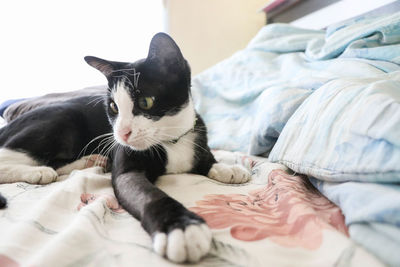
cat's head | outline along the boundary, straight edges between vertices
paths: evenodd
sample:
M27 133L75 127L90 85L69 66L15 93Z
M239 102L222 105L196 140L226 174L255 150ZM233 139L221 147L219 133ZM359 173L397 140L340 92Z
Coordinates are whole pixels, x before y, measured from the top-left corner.
M160 143L175 140L184 134L193 127L195 120L195 113L190 94L190 69L179 48L173 40L166 33L158 33L152 38L147 58L130 63L110 61L90 56L85 57L86 62L103 73L107 77L109 89L106 103L108 116L114 132L114 138L121 144L130 147L135 150L145 150Z

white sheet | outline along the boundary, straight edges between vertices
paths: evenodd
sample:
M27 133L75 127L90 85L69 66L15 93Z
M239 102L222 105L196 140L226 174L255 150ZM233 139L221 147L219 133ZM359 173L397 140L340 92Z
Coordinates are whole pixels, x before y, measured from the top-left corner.
M240 162L253 171L253 182L242 185L225 185L201 176L185 174L164 176L160 178L157 184L169 194L205 218L212 229L214 237L212 251L200 262L199 266L327 266L346 264L348 266L382 266L375 258L356 245L347 237L342 215L339 209L320 194L304 185L303 181L304 177L286 174L282 165L272 164L261 158L250 158L236 153L216 152L217 158L221 158L226 162ZM110 182L110 174L102 174L97 167L80 171L75 171L68 177L61 177L59 181L45 186L22 183L6 184L0 185L0 191L9 199L9 208L0 211L0 266L175 266L173 264L153 253L151 249L151 239L141 227L140 223L119 207L112 190Z

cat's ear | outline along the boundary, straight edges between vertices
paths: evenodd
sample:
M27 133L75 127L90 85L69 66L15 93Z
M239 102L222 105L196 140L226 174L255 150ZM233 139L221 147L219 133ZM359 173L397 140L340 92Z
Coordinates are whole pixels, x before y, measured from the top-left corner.
M115 70L114 62L109 61L99 58L91 56L88 56L84 57L84 59L89 65L95 68L101 72L107 77Z
M149 62L154 63L160 66L160 71L167 71L166 67L175 67L173 68L185 67L186 62L179 48L172 38L168 35L164 33L157 33L152 39L150 45L148 56L146 60Z

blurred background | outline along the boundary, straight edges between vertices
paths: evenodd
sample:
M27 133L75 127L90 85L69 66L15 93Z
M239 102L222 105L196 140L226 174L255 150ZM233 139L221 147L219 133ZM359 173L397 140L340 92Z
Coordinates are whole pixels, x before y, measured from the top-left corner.
M106 80L103 76L84 62L83 56L92 55L116 61L133 61L146 57L149 43L154 34L161 31L167 32L175 39L192 68L192 74L195 75L243 48L267 22L288 22L298 27L321 29L329 25L394 1L393 0L206 0L60 0L15 0L11 1L0 1L0 103L8 99L36 96L52 92L60 92L78 89L88 86L104 84Z
M84 62L83 56L92 55L116 61L134 61L146 56L149 43L154 34L161 31L170 33L181 48L185 57L189 60L194 74L229 56L237 50L243 48L247 43L265 23L265 13L258 12L266 0L135 0L84 0L55 1L49 0L15 0L0 2L0 32L1 36L0 51L0 103L8 99L30 97L52 92L60 92L78 89L88 86L103 84L107 81L103 76Z
M46 93L79 89L86 86L101 84L105 84L105 78L85 63L83 57L87 55L94 55L113 60L133 60L146 55L147 45L153 33L164 30L162 2L155 0L140 1L136 0L117 0L113 1L99 0L87 0L83 1L75 0L63 1L41 0L14 0L0 2L0 31L1 35L0 64L0 101L7 99L34 96Z

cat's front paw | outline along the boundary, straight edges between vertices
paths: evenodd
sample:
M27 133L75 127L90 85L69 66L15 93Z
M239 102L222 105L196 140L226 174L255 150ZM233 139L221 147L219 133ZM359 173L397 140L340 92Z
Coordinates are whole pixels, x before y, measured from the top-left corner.
M168 233L156 232L153 238L153 248L155 252L161 256L165 256L170 260L177 263L188 262L197 262L205 255L209 252L211 243L212 235L210 230L204 222L203 224L192 224L183 229L177 228Z
M212 235L210 230L203 219L194 213L186 209L182 204L171 198L167 197L153 202L148 205L141 223L144 228L151 234L153 242L153 248L156 253L176 263L189 262L197 262L210 251Z
M58 176L57 172L52 168L50 167L43 167L39 166L41 167L32 167L32 170L26 173L26 179L25 179L28 183L35 184L47 184L56 181Z
M214 163L208 174L208 177L215 180L225 183L234 184L239 184L248 182L250 180L251 176L250 172L242 166L240 165L230 165L222 163Z

